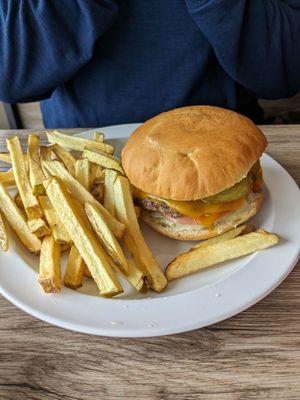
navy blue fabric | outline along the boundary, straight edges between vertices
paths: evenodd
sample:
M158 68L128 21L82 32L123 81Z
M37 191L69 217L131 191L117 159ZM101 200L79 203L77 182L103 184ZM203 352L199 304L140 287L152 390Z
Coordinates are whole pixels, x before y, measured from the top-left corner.
M185 105L200 104L213 104L236 110L258 121L262 115L255 98L276 98L290 96L300 90L300 0L101 0L0 0L0 99L10 103L42 100L42 111L46 127L87 127L143 121L160 112Z

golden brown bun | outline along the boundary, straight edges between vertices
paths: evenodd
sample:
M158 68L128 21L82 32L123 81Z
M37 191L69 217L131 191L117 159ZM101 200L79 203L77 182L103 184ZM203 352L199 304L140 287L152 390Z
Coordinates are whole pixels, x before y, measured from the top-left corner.
M142 211L141 217L144 222L156 231L164 235L174 239L188 241L195 241L204 240L221 234L245 222L257 213L261 205L263 197L262 193L257 194L251 194L248 200L248 204L246 204L239 210L225 217L218 222L213 229L210 230L200 225L193 225L184 227L174 224L162 216L160 218L154 217L155 213L145 210Z
M217 107L207 106L191 106L177 109L163 113L149 120L139 127L130 137L122 152L122 161L123 167L131 183L139 189L162 198L186 201L195 200L216 194L232 186L243 178L248 172L254 163L259 159L266 147L267 143L265 136L249 119L234 112Z

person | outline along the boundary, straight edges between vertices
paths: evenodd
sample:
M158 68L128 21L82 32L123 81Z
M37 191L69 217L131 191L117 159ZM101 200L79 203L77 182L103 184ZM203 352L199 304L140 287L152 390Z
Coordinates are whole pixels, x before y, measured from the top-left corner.
M141 122L163 111L187 105L207 104L220 106L240 112L258 122L263 117L256 98L274 99L291 96L300 90L300 0L71 0L0 0L0 100L10 103L40 101L45 126L49 128L60 127L90 127L132 122Z

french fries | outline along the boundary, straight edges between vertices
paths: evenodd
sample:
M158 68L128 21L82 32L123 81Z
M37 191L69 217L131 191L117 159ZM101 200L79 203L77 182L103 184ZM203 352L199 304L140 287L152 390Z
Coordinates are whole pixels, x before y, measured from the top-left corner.
M117 240L112 233L109 228L106 222L104 217L98 207L90 203L86 203L85 208L86 213L89 220L93 229L97 235L103 247L110 256L115 264L119 267L122 272L126 275L128 274L128 264L122 249Z
M24 206L20 195L19 192L17 192L14 198L14 200L16 204L19 208L24 209Z
M93 140L96 141L103 142L104 140L104 134L100 132L95 131L93 134Z
M59 161L61 161L72 176L75 177L76 160L74 156L69 152L64 149L59 145L55 144L51 146L54 153L57 157Z
M52 236L46 236L43 240L41 250L38 280L43 289L45 293L56 293L61 291L61 278L60 255L60 244L56 242Z
M123 290L107 260L107 257L96 238L92 232L82 219L70 195L62 186L56 178L49 178L49 180L45 182L46 191L49 198L58 215L61 216L65 226L79 253L85 262L95 281L99 289L100 294L104 296L113 296L122 292Z
M254 226L250 225L241 225L224 233L212 238L203 241L199 243L198 243L192 247L193 249L198 248L204 248L211 245L228 240L229 240L241 235L253 232L255 230Z
M137 219L139 219L141 214L141 207L138 206L134 206Z
M82 285L84 273L86 267L85 264L76 247L73 245L71 248L68 259L63 281L65 286L69 287L73 289L76 289Z
M8 235L6 229L1 213L0 214L0 250L5 251L7 251L9 246L9 242Z
M33 194L37 196L42 195L44 192L43 182L45 178L41 165L41 161L39 151L39 137L33 134L29 134L28 141L27 155L29 171L29 178L32 189Z
M46 236L51 234L51 230L47 225L45 221L41 218L36 218L38 219L30 220L29 219L28 224L30 231L39 237L41 237Z
M118 173L114 170L106 169L105 172L104 194L104 198L103 203L104 207L110 212L112 216L115 216L115 211L114 190L114 184L118 175Z
M22 213L8 193L4 186L0 184L0 210L8 223L15 232L18 237L22 243L26 246L29 251L35 254L39 253L41 249L41 242L39 238L31 232L24 217Z
M0 173L0 184L2 184L7 187L11 187L16 186L16 184L14 176L13 170L7 170L9 171L1 172Z
M82 151L86 148L98 150L111 154L114 152L113 146L101 142L97 140L97 141L80 137L77 137L66 135L58 131L48 131L47 134L48 141L53 144L58 144L62 147L69 148L67 149L73 150Z
M195 248L186 253L182 254L173 260L168 266L166 272L167 279L170 281L195 272L218 264L230 260L256 252L256 251L265 249L278 243L279 239L277 235L269 233L261 229L254 232L240 236L203 247Z
M39 205L37 198L33 195L32 190L27 174L23 156L20 144L18 137L14 137L7 139L7 146L10 153L13 168L13 172L16 184L22 200L24 207L29 219L41 218L43 214Z
M66 187L71 193L81 204L85 205L85 203L92 203L97 205L102 213L110 229L118 239L122 238L124 231L124 224L121 223L116 219L92 196L90 192L83 187L64 167L60 162L56 161L44 161L43 163L45 167L49 172L53 176L57 177L63 182Z
M47 196L40 196L39 199L40 204L44 212L45 216L46 219L52 231L53 236L55 241L56 241L63 244L72 244L72 240L69 234L65 228L61 220L57 214L50 201Z
M118 159L110 154L108 154L103 151L94 151L87 149L85 149L82 154L82 158L87 158L90 162L94 163L102 167L115 170L119 172L123 175L125 175L124 171Z
M119 176L116 180L114 186L116 213L119 220L125 225L124 242L128 250L131 254L135 262L142 270L146 274L152 289L158 292L162 291L167 285L167 281L152 253L146 243L143 237L137 220L131 193L129 182L127 178Z
M77 180L85 189L89 190L90 184L90 168L89 161L86 159L79 159L77 160L76 161L75 167L76 173L75 171L75 176Z

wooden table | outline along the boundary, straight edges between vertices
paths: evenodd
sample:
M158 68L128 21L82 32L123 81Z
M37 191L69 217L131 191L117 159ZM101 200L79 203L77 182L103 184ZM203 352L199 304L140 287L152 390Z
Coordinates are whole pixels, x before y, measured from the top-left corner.
M64 330L42 322L22 312L4 298L0 298L0 400L34 399L38 400L55 399L75 400L116 399L158 400L207 399L233 400L237 399L270 400L300 399L300 273L298 264L293 272L274 292L258 304L233 318L203 329L167 337L139 339L115 339L85 335ZM268 153L283 165L300 184L300 126L266 126L262 128L269 138ZM5 138L17 132L0 131L0 151L5 151ZM17 131L19 136L26 141L28 131Z

